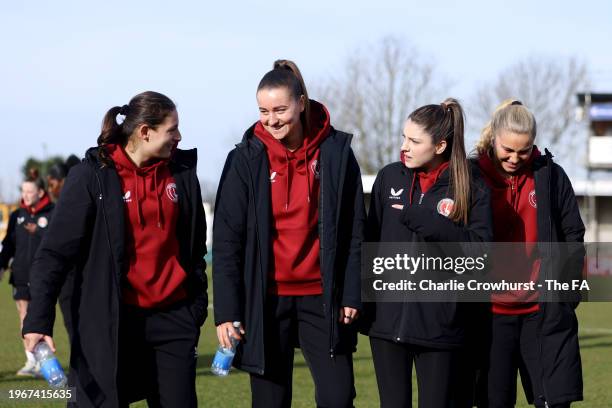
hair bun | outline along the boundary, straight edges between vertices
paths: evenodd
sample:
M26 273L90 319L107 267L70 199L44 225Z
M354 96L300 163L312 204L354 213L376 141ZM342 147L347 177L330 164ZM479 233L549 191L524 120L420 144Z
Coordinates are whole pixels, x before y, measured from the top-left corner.
M282 59L278 59L280 60L276 60L273 65L273 69L286 69L292 71L291 67L288 60Z
M37 180L39 177L39 172L37 168L32 167L32 168L29 169L28 172L29 179L33 180Z
M510 105L518 105L522 106L524 104L519 100L513 100Z

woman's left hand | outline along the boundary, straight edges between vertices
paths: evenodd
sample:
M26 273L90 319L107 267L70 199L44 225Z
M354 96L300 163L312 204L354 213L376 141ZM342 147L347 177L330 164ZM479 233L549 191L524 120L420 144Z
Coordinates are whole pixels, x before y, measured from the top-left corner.
M340 311L339 319L339 323L340 322L344 324L350 324L354 322L358 317L359 313L357 309L349 307L342 307Z

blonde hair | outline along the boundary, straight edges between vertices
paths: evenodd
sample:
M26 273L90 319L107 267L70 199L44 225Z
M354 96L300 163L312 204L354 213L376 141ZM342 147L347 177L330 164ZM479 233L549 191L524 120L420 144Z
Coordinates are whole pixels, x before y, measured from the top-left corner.
M502 130L520 134L528 134L533 141L536 137L537 127L535 118L531 111L523 105L521 101L513 99L505 99L494 111L491 119L482 129L480 138L476 146L477 153L480 155L489 154L492 150L495 135Z

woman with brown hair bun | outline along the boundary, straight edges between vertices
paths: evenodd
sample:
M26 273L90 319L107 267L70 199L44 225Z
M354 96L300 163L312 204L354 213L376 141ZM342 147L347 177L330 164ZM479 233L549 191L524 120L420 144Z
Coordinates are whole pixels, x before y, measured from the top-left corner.
M253 407L291 407L294 348L299 346L311 371L315 386L316 406L343 408L351 407L355 396L352 357L356 342L355 322L361 307L360 278L360 252L365 214L359 167L350 146L351 136L332 127L329 113L323 105L309 98L300 71L292 61L280 60L260 81L256 94L260 119L245 132L243 139L228 156L218 189L215 218L213 248L214 311L219 341L224 347L231 347L230 336L241 339L234 365L250 373ZM241 322L240 332L235 332L232 322Z

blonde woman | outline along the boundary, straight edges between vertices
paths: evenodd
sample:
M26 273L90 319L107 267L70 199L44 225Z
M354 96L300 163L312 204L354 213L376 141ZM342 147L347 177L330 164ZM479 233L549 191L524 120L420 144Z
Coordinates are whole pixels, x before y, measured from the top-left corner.
M585 229L579 214L577 202L569 179L561 167L553 161L550 152L541 153L535 145L536 121L533 114L519 101L508 100L500 105L483 131L477 147L477 163L491 191L491 200L493 215L494 241L527 243L521 256L514 257L512 272L523 280L537 281L543 278L544 270L554 270L556 264L552 257L542 257L537 244L541 242L583 242ZM520 369L527 399L537 407L567 407L573 401L582 400L582 375L577 331L578 327L574 308L578 303L542 302L539 292L516 291L494 295L491 300L492 320L491 343L487 381L489 407L513 407L516 401L516 375ZM582 266L579 256L573 269L579 276Z

